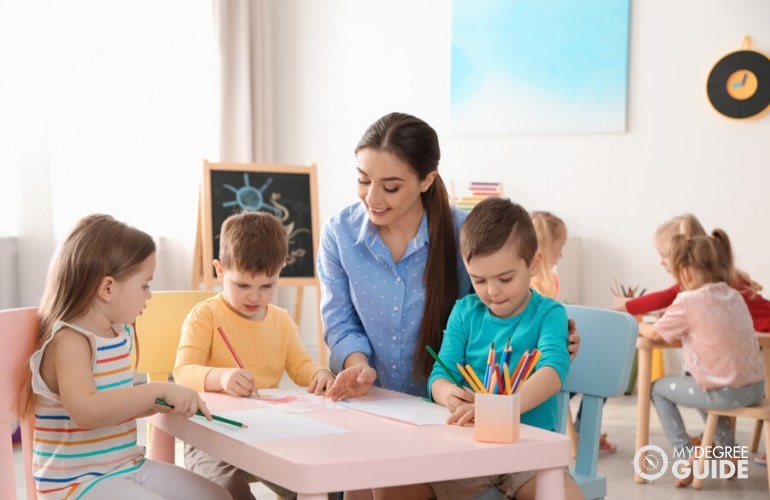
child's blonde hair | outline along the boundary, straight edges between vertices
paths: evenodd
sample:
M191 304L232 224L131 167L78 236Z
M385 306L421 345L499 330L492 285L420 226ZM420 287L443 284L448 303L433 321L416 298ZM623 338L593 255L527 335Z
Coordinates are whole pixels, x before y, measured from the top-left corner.
M673 237L669 249L672 273L682 289L696 289L708 283L727 282L730 276L730 267L732 251L729 239L726 233L720 229L715 229L710 236L699 235L688 237L680 234ZM689 273L689 286L685 287L685 272Z
M288 238L285 228L279 219L273 215L265 212L246 211L230 216L223 223L220 234L219 260L225 269L232 269L251 274L262 273L271 276L279 273L286 263L288 255Z
M673 239L677 235L681 235L686 237L703 236L708 235L696 217L690 213L686 213L675 217L665 222L658 227L655 234L655 242L657 247L661 249L668 249ZM740 290L750 289L752 296L763 289L762 285L755 281L745 272L735 267L731 247L727 255L728 275L726 280L730 285Z
M538 251L541 255L540 263L531 281L531 286L542 295L555 299L558 291L553 269L556 264L551 253L551 248L556 240L567 236L567 230L566 225L563 220L550 212L546 211L533 211L530 215L537 235Z
M56 321L68 321L85 313L91 306L97 294L99 285L103 278L110 276L119 281L128 277L155 251L155 243L149 235L103 214L93 214L81 219L62 242L51 262L41 303L38 309L39 320L32 353L40 349L52 331ZM28 367L22 376L23 384L20 391L19 410L23 415L31 412L34 404L31 386L31 372Z

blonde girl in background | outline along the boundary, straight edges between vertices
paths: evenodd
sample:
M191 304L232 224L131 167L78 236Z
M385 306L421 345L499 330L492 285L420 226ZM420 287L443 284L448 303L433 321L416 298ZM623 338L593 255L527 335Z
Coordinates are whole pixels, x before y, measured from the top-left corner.
M562 256L562 251L568 236L567 227L563 220L549 211L531 211L530 216L536 231L538 246L538 252L541 256L534 275L531 280L531 287L547 298L558 299L559 289L559 281L557 271L557 265ZM608 441L606 433L601 433L599 445L599 453L606 454L615 452L618 444ZM579 431L582 409L581 403L575 423L575 430Z
M194 473L173 465L144 459L144 447L137 446L136 419L157 412L169 412L189 417L200 411L210 421L212 416L196 392L173 383L150 383L134 386L130 362L134 339L134 322L151 296L149 285L155 269L155 246L151 237L106 215L92 215L82 219L63 241L51 265L42 301L38 311L39 323L26 381L21 390L20 412L34 415L33 469L38 499L183 499L231 498L227 490ZM168 407L157 404L156 400L166 401Z
M756 405L764 396L764 367L752 319L745 301L739 292L727 283L731 276L732 249L725 231L717 229L709 236L674 236L668 251L668 265L681 290L662 316L653 324L641 324L639 334L652 340L670 342L681 339L686 374L682 376L664 376L652 384L652 399L668 441L674 447L674 456L689 456L693 448L678 406L696 408L704 419L708 409ZM726 418L720 416L714 438L714 445L725 447L735 447L735 438ZM676 481L676 487L688 486L692 480L692 475Z
M547 211L533 211L530 215L537 235L538 251L542 255L530 285L542 295L557 300L559 292L559 282L556 267L562 256L562 251L567 239L567 228L562 219Z

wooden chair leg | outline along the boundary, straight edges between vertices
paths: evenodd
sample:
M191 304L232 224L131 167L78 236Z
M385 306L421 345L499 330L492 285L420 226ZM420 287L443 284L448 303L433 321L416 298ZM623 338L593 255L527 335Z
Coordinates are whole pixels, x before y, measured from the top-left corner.
M767 453L770 448L770 425L766 425L764 435L765 433L765 452ZM768 487L770 492L770 461L767 465L768 483ZM758 423L762 424L762 421L758 421Z
M716 413L708 412L702 442L705 443L709 443L713 442L713 438L716 430L717 421L719 417ZM705 466L705 454L700 454L699 458L693 462L693 475L697 469L697 471L703 471ZM692 485L693 489L700 490L703 484L703 478L695 475Z
M759 445L760 440L762 436L763 420L756 420L754 431L750 445L750 451L753 453L757 453Z
M568 407L566 427L566 433L569 437L571 441L571 455L573 459L577 457L578 447L578 434L575 428L571 410L572 409Z

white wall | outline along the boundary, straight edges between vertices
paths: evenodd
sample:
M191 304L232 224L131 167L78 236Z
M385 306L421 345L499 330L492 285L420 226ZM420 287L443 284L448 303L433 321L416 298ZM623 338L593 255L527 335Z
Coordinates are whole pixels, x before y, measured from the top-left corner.
M732 122L713 111L705 98L705 80L711 66L726 53L739 49L744 35L751 35L754 49L770 54L770 2L763 0L640 0L632 2L627 133L612 134L558 135L495 137L452 137L449 131L450 0L326 0L286 0L274 2L276 65L276 161L288 163L318 162L322 219L355 199L353 148L366 127L384 113L396 110L414 114L430 122L439 131L444 156L440 169L445 179L473 177L504 180L507 195L530 209L548 209L565 219L571 236L582 238L582 299L586 305L607 306L610 302L609 286L614 279L652 289L668 285L672 280L659 265L651 240L655 227L666 218L692 210L708 228L723 227L732 238L738 263L756 278L770 287L770 269L765 250L770 247L770 231L763 222L770 209L770 173L767 149L770 137L770 115L746 122Z

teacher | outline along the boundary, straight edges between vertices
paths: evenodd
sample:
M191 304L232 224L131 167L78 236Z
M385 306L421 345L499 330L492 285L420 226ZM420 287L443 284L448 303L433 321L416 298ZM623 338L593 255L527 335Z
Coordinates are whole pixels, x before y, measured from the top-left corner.
M440 157L438 136L433 128L421 119L402 113L390 113L380 118L368 128L355 148L359 203L348 206L328 220L323 227L318 258L318 269L321 286L321 309L326 341L330 349L330 369L339 375L326 395L334 401L366 394L375 382L385 388L418 396L427 396L426 380L434 364L426 345L438 351L448 316L457 299L471 292L471 284L457 248L459 230L467 214L451 205L445 185L437 171Z

